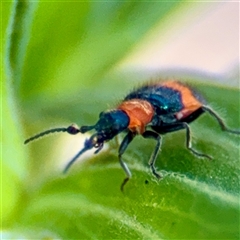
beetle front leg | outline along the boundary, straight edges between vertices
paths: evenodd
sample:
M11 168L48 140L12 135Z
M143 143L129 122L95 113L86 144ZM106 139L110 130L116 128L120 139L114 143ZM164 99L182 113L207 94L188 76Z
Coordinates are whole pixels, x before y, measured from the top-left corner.
M125 151L130 143L136 135L136 134L130 131L129 131L127 135L124 138L119 148L118 155L119 160L120 164L124 171L126 175L126 177L123 181L121 185L121 191L125 190L124 189L124 187L131 177L131 173L126 163L122 160L122 156Z

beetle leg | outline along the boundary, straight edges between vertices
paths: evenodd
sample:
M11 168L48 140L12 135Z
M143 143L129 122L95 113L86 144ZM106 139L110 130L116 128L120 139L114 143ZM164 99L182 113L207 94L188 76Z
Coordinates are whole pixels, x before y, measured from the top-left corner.
M178 122L180 123L175 123L168 126L167 127L169 132L173 130L173 131L183 129L187 130L186 131L186 145L187 149L191 151L194 155L201 157L206 157L204 158L212 159L212 157L206 154L200 153L195 150L192 148L191 139L191 131L189 125L185 122ZM155 128L153 129L160 132L162 131L160 127L160 129Z
M121 191L123 191L125 185L129 180L131 177L131 173L126 163L122 160L122 156L125 151L130 143L136 135L136 134L130 131L129 131L125 137L124 138L119 148L118 155L119 160L120 164L124 171L126 175L126 177L123 181L121 185Z
M150 168L155 177L157 177L159 179L161 178L160 174L157 173L155 166L156 159L160 149L161 145L161 137L158 133L151 131L146 131L141 135L145 138L148 138L155 139L157 142L156 146L150 158L149 162Z
M210 108L211 107L206 106L202 106L202 109L207 112L215 118L218 122L222 130L225 131L235 134L240 134L240 130L237 130L229 129L219 115Z
M192 148L191 139L191 132L190 128L187 123L183 122L184 123L180 123L183 127L184 128L186 129L186 146L191 152L197 156L202 157L209 158L207 159L212 159L212 157L206 154L200 153L195 150Z

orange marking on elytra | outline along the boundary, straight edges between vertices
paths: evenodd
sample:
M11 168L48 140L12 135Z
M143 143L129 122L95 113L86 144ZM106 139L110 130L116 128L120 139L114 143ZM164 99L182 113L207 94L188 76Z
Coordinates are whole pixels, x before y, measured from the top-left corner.
M196 99L192 92L188 87L184 85L179 82L175 81L169 81L162 84L160 85L168 87L181 93L182 101L182 103L184 107L181 111L175 114L177 119L182 119L188 116L198 109L202 107L203 104Z

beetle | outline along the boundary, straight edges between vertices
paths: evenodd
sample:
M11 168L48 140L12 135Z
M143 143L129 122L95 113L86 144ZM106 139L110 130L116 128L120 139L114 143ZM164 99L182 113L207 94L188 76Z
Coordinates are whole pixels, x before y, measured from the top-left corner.
M130 143L136 135L140 135L144 138L149 139L153 139L157 142L149 161L150 168L154 176L160 179L161 175L156 171L155 164L161 145L162 135L167 133L185 129L186 133L186 146L189 151L197 156L212 159L209 155L199 152L192 148L191 143L191 132L189 124L196 119L202 114L206 112L216 119L222 130L234 134L240 134L240 130L235 130L228 128L222 119L213 109L208 106L202 96L186 84L175 80L159 81L152 83L148 83L130 92L115 109L108 110L100 113L99 119L95 125L78 127L74 124L66 128L55 128L40 133L28 139L24 143L26 144L44 135L56 132L66 132L73 135L80 133L85 133L91 130L95 130L95 132L90 138L85 140L84 146L71 161L69 161L64 170L65 174L73 163L85 152L93 148L96 148L95 154L101 151L106 141L110 140L123 131L127 132L119 147L118 156L120 164L126 175L121 185L122 192L125 185L131 177L131 173L126 163L123 161L122 156Z

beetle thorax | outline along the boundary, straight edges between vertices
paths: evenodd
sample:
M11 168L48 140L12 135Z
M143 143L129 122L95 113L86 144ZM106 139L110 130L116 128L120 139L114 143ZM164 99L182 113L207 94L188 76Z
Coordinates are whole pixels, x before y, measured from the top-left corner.
M154 109L153 107L148 101L140 99L130 99L132 100L125 101L120 104L118 108L126 112L130 120L128 127L130 131L135 132L139 134L142 134L145 130L147 124L151 122L152 119L154 114Z

